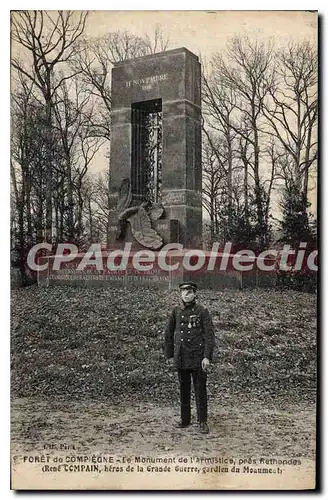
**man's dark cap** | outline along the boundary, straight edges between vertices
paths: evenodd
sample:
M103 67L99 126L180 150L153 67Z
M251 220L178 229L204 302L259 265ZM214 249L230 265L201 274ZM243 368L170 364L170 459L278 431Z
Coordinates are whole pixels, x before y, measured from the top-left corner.
M192 288L195 292L197 289L197 284L193 282L189 282L190 281L186 282L182 282L179 286L180 290L185 289L187 289Z

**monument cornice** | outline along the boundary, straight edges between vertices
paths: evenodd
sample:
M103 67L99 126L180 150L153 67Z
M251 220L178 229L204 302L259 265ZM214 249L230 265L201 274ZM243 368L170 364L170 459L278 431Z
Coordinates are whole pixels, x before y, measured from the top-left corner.
M160 57L166 57L171 55L175 55L180 53L184 53L187 54L192 57L198 62L199 62L199 58L193 53L185 47L180 47L182 48L173 49L156 53L154 54L150 54L131 59L127 59L123 61L119 61L114 63L114 68L128 64L135 63L139 61L144 61L152 59L156 59Z

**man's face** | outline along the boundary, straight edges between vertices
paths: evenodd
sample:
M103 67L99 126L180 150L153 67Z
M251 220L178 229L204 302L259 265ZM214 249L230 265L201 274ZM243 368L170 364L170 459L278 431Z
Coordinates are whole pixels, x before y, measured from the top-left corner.
M191 287L187 287L189 288L184 288L181 290L181 294L182 300L186 303L192 302L195 298L195 294L196 296L194 289Z

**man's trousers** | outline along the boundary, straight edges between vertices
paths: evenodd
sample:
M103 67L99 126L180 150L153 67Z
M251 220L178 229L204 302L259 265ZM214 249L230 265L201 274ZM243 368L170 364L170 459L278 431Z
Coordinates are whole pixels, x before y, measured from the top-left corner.
M196 402L198 422L207 422L207 392L206 388L207 374L200 368L196 369L182 369L178 371L180 386L181 416L182 423L188 424L190 423L191 415L191 378L193 379L193 383Z

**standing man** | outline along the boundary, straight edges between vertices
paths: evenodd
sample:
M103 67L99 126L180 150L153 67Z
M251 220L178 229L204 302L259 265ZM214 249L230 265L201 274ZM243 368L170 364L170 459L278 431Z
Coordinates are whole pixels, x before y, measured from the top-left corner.
M207 376L206 372L211 362L215 343L214 328L209 311L204 307L196 303L196 296L197 284L190 282L184 282L179 285L181 292L182 304L174 308L169 319L165 332L165 355L170 365L174 365L178 371L180 385L181 417L178 427L183 428L190 425L191 415L190 401L191 397L191 377L193 381L200 433L209 433L207 422L207 393L206 388Z

